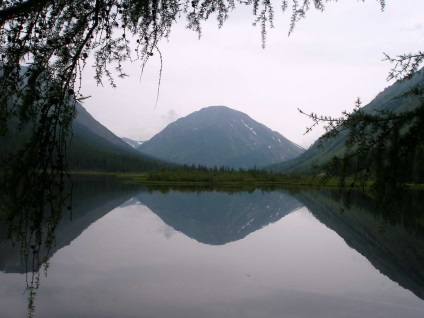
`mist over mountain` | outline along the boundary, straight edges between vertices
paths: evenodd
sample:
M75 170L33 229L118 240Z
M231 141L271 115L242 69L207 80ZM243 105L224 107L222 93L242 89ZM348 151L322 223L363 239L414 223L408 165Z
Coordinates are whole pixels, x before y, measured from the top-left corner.
M292 159L303 153L304 149L289 140L280 134L257 122L245 114L224 106L210 106L195 112L172 123L152 138L141 145L138 150L146 154L169 161L181 164L198 164L210 167L218 166L225 166L233 168L250 168L263 166Z

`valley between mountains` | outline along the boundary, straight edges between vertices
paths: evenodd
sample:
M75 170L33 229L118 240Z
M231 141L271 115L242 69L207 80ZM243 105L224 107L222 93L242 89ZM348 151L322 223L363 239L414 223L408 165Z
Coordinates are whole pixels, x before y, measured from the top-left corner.
M332 157L344 153L347 131L325 142L319 139L308 149L304 149L277 132L256 121L244 113L225 106L213 106L205 107L173 122L147 141L137 141L126 138L121 139L91 116L82 105L77 104L77 115L73 123L72 135L69 139L68 156L68 169L72 171L86 171L124 173L139 173L172 169L181 169L178 167L201 167L205 169L222 168L236 170L263 169L274 172L303 174L308 175L316 174ZM414 87L424 85L423 71L419 71L411 79L393 84L377 95L375 99L361 109L366 113L373 114L387 111L398 113L416 108L420 103L419 98L404 94ZM10 132L0 143L0 160L5 160L25 143L29 142L30 131L26 129L16 129L9 127ZM423 156L418 155L410 162L418 182L424 178Z

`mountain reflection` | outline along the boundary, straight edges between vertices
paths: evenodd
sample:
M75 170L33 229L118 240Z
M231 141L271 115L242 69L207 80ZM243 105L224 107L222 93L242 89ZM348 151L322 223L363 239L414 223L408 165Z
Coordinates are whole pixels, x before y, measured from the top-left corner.
M18 216L15 222L21 225L19 228L10 223L7 219L0 219L0 271L10 273L24 273L34 271L38 271L41 265L47 261L56 251L68 245L93 223L104 216L113 209L125 202L139 191L137 187L120 183L113 178L83 177L73 177L72 206L72 211L65 210L56 218L56 222L47 224L44 216L39 216L43 221L38 223L38 228L35 230L35 225L30 223ZM32 254L37 254L38 261L25 261L24 256L28 256L28 251L23 251L22 246L29 246L30 249L34 250L33 236L36 231L45 233L40 241L39 247L36 251L32 251ZM52 244L47 244L47 242L55 242Z
M249 192L239 192L233 193L213 191L197 192L198 193L175 191L164 193L159 191L138 193L137 199L145 205L171 227L204 244L219 245L242 239L249 234L269 224L277 221L302 206L299 201L285 192L279 191L264 191L259 189Z
M409 192L389 204L381 205L372 196L359 192L350 193L348 200L338 191L330 190L293 191L289 192L278 190L268 192L259 190L248 192L229 193L221 192L183 192L170 190L138 193L137 199L145 205L171 227L204 244L219 245L242 239L249 234L265 226L278 220L305 205L316 218L343 238L348 245L367 258L376 269L419 297L424 300L424 198L421 192Z
M347 208L343 197L339 192L326 190L328 191L303 191L295 195L319 221L336 232L352 248L367 258L376 269L403 287L411 291L417 296L424 300L424 198L421 191L411 191L391 202L383 205L369 195L359 192L350 194L348 207Z
M110 178L80 177L75 176L72 184L67 184L68 193L72 194L72 209L62 207L58 209L50 209L47 203L46 208L35 211L39 213L22 213L22 210L10 217L10 213L0 214L0 271L7 273L24 273L26 286L25 290L28 300L28 317L33 317L35 310L35 299L37 291L41 283L41 271L46 277L49 264L49 259L60 249L69 244L83 232L88 226L102 217L133 195L134 187L119 183ZM27 211L33 211L30 207ZM63 203L68 202L64 199Z
M340 192L327 190L306 190L290 191L281 189L244 191L233 189L200 191L181 191L177 189L162 188L157 190L123 184L107 178L75 178L72 205L72 211L66 211L52 221L46 222L41 216L37 224L18 217L19 227L14 226L5 218L0 218L0 271L7 273L26 273L29 316L32 316L35 306L35 293L40 285L40 272L42 268L47 272L49 259L60 249L68 245L92 224L117 207L125 207L137 204L143 204L171 228L203 244L222 245L242 239L251 233L279 220L296 210L305 206L322 223L337 233L351 247L367 258L377 270L424 300L424 198L420 192L409 192L406 198L397 200L388 205L381 206L369 195L358 193L352 193L347 204ZM35 232L44 234L36 242L34 237Z

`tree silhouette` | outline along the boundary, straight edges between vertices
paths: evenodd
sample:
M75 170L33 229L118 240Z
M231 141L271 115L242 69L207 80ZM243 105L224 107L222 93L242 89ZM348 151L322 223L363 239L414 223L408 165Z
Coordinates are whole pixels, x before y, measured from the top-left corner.
M262 29L262 45L265 45L267 28L273 26L275 5L269 0L77 0L8 0L0 2L0 136L5 136L9 131L24 130L27 136L25 146L4 162L10 165L7 171L12 173L11 178L35 182L33 186L61 178L66 170L66 147L71 131L72 120L75 116L75 103L84 99L80 92L82 73L90 55L94 56L95 78L98 83L108 82L115 87L114 77L126 77L122 62L126 60L139 60L143 67L152 55L160 54L159 45L160 40L169 36L172 28L179 19L186 19L188 28L201 35L203 22L214 16L220 28L228 18L230 12L240 6L251 6L253 14L253 23ZM291 11L291 20L287 33L292 33L297 23L311 10L324 11L326 0L283 0L279 3L283 12ZM390 76L397 79L412 75L423 60L424 54L420 51L416 54L407 54L394 58L386 57L395 64ZM385 5L385 0L379 0L382 11ZM29 180L23 171L30 172Z
M421 77L416 85L403 94L394 97L394 99L403 99L409 110L398 109L392 110L376 110L370 111L361 109L361 102L358 98L354 111L350 113L344 112L342 117L336 118L318 115L314 113L308 115L314 123L306 131L310 131L315 125L323 124L327 132L319 139L323 146L328 140L345 135L344 152L340 155L334 155L330 161L322 166L319 173L324 175L321 182L326 182L331 176L338 175L341 188L352 188L356 186L367 187L371 181L379 195L389 197L409 182L424 183L421 171L422 163L422 150L424 146L424 79L423 81L424 71L415 72L415 77ZM408 80L408 74L402 80Z

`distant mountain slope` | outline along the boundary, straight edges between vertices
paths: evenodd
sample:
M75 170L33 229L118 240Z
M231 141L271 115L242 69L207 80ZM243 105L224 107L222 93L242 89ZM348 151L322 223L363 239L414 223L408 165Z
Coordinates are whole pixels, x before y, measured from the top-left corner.
M137 148L145 141L139 141L124 137L121 138L121 139L133 148Z
M141 153L131 147L120 138L115 135L91 116L82 105L76 104L77 115L72 125L72 132L71 141L67 151L67 157L70 170L92 170L101 171L120 172L147 171L170 165L163 161ZM0 160L7 160L8 154L16 152L21 147L28 141L30 135L29 128L18 131L16 121L9 123L9 133L0 139Z
M77 127L84 127L90 132L119 147L126 150L130 148L127 143L118 137L105 127L101 124L90 114L87 111L81 104L77 103L76 106L77 115L75 119L73 124L74 128Z
M347 136L347 132L343 132L337 137L329 140L323 143L319 139L305 152L293 160L269 166L268 169L273 171L292 172L316 172L317 167L323 164L336 155L341 155L344 150L344 146ZM424 84L424 71L420 70L410 80L406 80L402 82L398 82L388 87L381 92L368 104L361 109L369 113L373 113L384 110L396 112L411 110L419 105L418 98L412 97L399 97L413 87L420 84Z
M192 163L204 165L209 167L218 166L226 166L236 168L252 168L292 159L302 153L304 149L290 141L280 134L257 122L244 113L222 106L210 106L202 109L172 123L151 139L142 144L138 149L142 152L166 160L178 163L191 165Z
M143 154L135 150L125 142L110 131L91 116L81 104L77 103L76 106L77 115L72 124L72 130L71 141L67 151L67 157L70 170L95 170L116 172L141 171L147 171L170 165L170 164ZM28 142L31 134L30 129L31 124L18 130L18 120L15 118L10 118L7 123L8 127L8 133L4 136L0 137L0 169L3 160L9 160L9 155L15 153ZM27 66L21 66L22 75L27 70ZM13 107L10 103L8 106Z
M96 120L79 104L77 104L77 115L73 123L73 134L72 141L69 148L68 157L70 168L74 170L96 170L121 172L154 170L170 164L163 161L141 153L134 149L125 142L110 131Z

